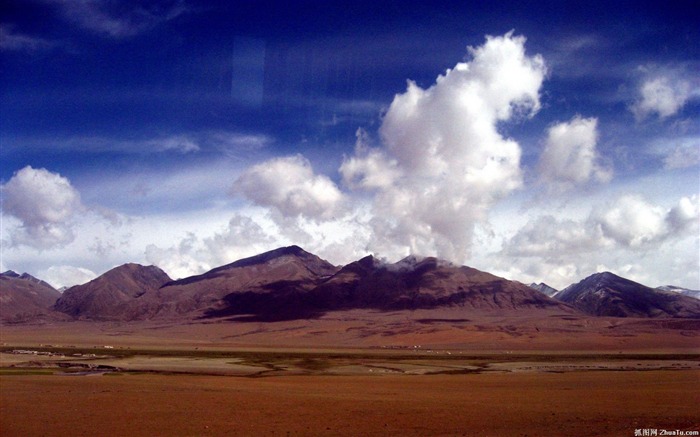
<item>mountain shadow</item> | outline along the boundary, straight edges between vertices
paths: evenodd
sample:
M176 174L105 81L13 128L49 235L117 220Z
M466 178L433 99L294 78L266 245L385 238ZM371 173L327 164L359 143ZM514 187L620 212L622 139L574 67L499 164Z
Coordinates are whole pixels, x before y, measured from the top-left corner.
M396 311L458 307L468 311L551 309L572 312L572 308L522 284L511 281L465 266L456 266L435 258L419 258L412 256L393 264L385 264L370 255L343 267L330 277L320 278L314 283L308 280L279 280L272 282L259 282L253 287L242 288L226 295L221 306L207 310L202 317L229 317L236 321L272 321L319 318L328 312L361 309L384 311Z
M321 317L325 312L316 307L308 298L309 296L306 281L292 281L284 280L263 285L255 291L241 291L229 294L223 297L224 306L220 308L207 310L201 318L213 318L228 317L231 321L248 322L264 322L283 321L301 319L313 319Z

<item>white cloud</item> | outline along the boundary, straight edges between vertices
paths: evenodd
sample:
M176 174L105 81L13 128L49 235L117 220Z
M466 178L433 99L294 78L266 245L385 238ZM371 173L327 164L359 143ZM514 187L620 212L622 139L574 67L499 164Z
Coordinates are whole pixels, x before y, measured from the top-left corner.
M203 273L215 267L227 264L242 258L255 255L277 247L281 245L281 239L273 225L271 227L268 219L259 217L254 218L240 214L235 214L225 225L221 227L212 235L204 236L189 232L175 245L166 248L150 243L145 250L145 258L147 262L158 266L168 273L172 278L180 278Z
M548 130L544 148L538 164L540 175L544 182L551 183L559 189L565 189L594 180L600 182L608 182L612 176L612 171L600 165L596 147L598 136L596 118L583 118L576 116L568 122L564 122L553 125Z
M144 154L170 152L188 153L201 151L200 143L208 141L208 136L202 135L198 136L186 134L176 134L169 136L162 136L154 138L138 139L122 139L103 137L76 137L65 139L57 139L53 138L32 140L32 146L54 150L61 149L68 151L77 150L83 151L88 150L94 153L106 152L136 154Z
M263 252L276 244L275 239L250 217L240 215L236 215L229 220L225 229L203 240L204 245L210 257L212 265L218 265L228 263L247 256L251 256Z
M153 140L147 144L150 145L157 151L177 151L184 153L196 152L200 151L200 146L192 139L185 136L173 136L159 140Z
M700 235L700 209L697 196L680 198L671 208L653 204L638 195L624 195L611 202L593 207L585 219L559 219L549 215L533 218L503 242L502 249L495 258L494 265L506 276L523 281L547 281L554 286L561 287L599 270L599 265L609 266L606 270L614 271L636 280L649 282L658 278L672 278L673 274L680 280L697 282L698 266L697 240ZM694 270L686 271L689 265L694 266ZM696 249L688 251L688 245Z
M400 175L397 164L395 160L388 159L383 150L376 148L370 148L367 143L367 133L363 130L359 128L356 134L357 138L355 149L355 156L345 158L339 170L343 177L343 181L345 185L353 189L362 189L369 190L390 188Z
M561 260L553 261L531 258L514 259L500 258L491 261L488 271L496 275L513 280L516 280L526 284L544 282L548 285L557 289L561 289L575 282L592 273L584 263L574 263Z
M383 120L380 132L384 147L380 149L370 149L360 145L353 157L346 158L340 170L346 184L352 188L375 191L373 217L369 222L373 231L369 248L386 256L402 255L407 253L434 254L453 261L462 262L468 257L475 224L486 219L487 212L494 203L521 186L520 146L513 140L502 137L496 128L499 122L533 114L540 108L539 91L546 72L542 57L525 55L525 37L508 34L498 37L488 37L484 46L469 49L471 61L458 64L439 77L431 88L423 89L410 80L405 93L396 95Z
M576 254L603 249L611 245L606 239L603 230L594 223L583 223L569 219L558 219L550 215L544 215L536 218L526 223L508 242L504 248L505 253L514 256L537 256L550 259L554 259L565 254Z
M692 167L700 164L700 137L696 137L688 139L687 144L680 144L675 147L663 157L664 168L669 169L676 169Z
M43 38L30 36L25 34L17 33L11 25L4 24L0 24L0 50L7 51L32 51L49 49L55 47L57 43Z
M209 270L215 266L201 260L201 255L197 252L196 247L199 243L198 239L193 233L189 233L179 244L166 248L162 248L154 244L148 244L145 249L145 259L150 264L156 265L167 273L171 278L176 279L202 273Z
M62 6L63 14L71 21L86 29L102 35L117 38L124 38L133 36L149 30L186 12L187 10L182 2L174 2L166 7L153 6L149 8L139 5L134 5L123 8L116 7L110 2L105 2L97 0L53 0Z
M669 209L656 205L652 205L640 196L634 195L628 195L620 198L613 205L606 208L600 208L592 213L591 219L602 228L605 236L613 240L618 244L632 248L649 247L653 244L657 244L686 233L699 225L700 215L697 196L681 198L676 205Z
M585 220L559 219L546 215L531 220L504 244L504 253L519 256L539 256L554 259L570 254L588 253L615 247L648 250L655 248L664 241L689 235L700 226L700 210L697 196L682 198L671 208L654 205L637 195L624 195L607 204L595 206Z
M256 208L236 213L222 226L212 225L198 227L198 234L189 232L173 246L164 241L148 245L145 251L145 261L159 266L175 279L202 273L215 267L223 265L279 247L295 244L301 245L304 249L336 264L345 264L356 260L367 255L367 242L369 238L369 232L366 225L353 214L334 220L319 221L296 218L284 218L276 217L264 208ZM216 229L215 233L207 235L200 233L202 229Z
M600 226L605 236L624 246L639 247L662 239L671 232L666 225L667 212L660 206L652 205L639 196L623 196L610 207L601 209L594 212L593 221Z
M657 114L661 119L666 118L675 114L682 108L691 96L692 90L690 83L686 80L669 76L661 75L662 76L653 77L646 79L640 86L638 99L630 108L637 120L641 120L653 114Z
M308 160L299 155L275 158L253 166L241 174L234 184L234 192L241 194L258 205L274 209L284 216L289 217L303 217L320 220L332 218L338 212L343 200L343 195L334 183L327 176L314 174L312 167Z
M62 287L69 287L86 283L97 277L96 273L90 270L85 268L66 265L61 265L57 266L51 266L46 271L39 274L39 277L58 289Z
M184 154L199 152L203 150L221 152L228 158L247 160L274 142L272 137L261 134L249 134L238 132L216 130L179 133L141 138L136 138L89 136L80 136L63 138L47 137L28 137L6 145L11 150L19 150L29 147L38 151L54 151L59 150L67 152L75 151L95 153L113 153L143 155L171 152L176 152Z
M67 178L44 169L36 169L28 166L15 173L9 181L0 188L4 199L3 213L11 215L20 220L21 224L11 235L13 244L23 244L39 248L48 248L54 246L64 245L73 241L74 237L72 228L75 215L84 209L80 199L80 195Z
M680 233L695 229L697 235L697 229L700 224L698 221L700 218L700 205L698 195L694 196L681 198L677 205L670 209L666 215L665 220L669 235L670 234Z
M260 134L250 134L231 132L217 131L208 133L207 138L207 142L213 147L225 154L229 159L241 159L245 158L249 155L258 151L264 149L274 142L274 139L266 135Z

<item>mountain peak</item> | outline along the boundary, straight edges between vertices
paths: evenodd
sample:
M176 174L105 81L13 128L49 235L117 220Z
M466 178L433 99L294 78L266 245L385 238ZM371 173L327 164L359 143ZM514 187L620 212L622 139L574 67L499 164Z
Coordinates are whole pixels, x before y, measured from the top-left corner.
M558 290L554 288L543 282L538 283L540 284L534 283L530 283L529 287L541 292L550 297L554 296L558 291Z
M0 274L0 277L5 278L9 278L18 279L31 282L36 284L40 284L42 286L47 288L54 289L54 287L46 282L31 275L27 273L22 273L21 275L16 272L12 270L8 270Z
M250 257L241 259L232 263L213 269L212 272L233 268L250 266L258 264L262 264L275 259L287 256L293 256L299 258L317 258L316 256L304 250L300 247L293 244L292 246L282 247L275 249Z
M48 316L51 313L50 308L60 296L60 293L49 284L25 273L21 275L13 271L6 271L0 275L0 279L3 283L0 287L0 320L4 320L21 321L27 318Z
M605 272L599 272L592 275L589 277L593 277L606 280L624 279L626 279L619 276L608 271L603 271Z
M132 316L126 311L126 305L150 291L155 291L167 282L171 280L165 272L156 266L144 266L139 264L129 263L114 268L85 284L74 286L64 292L54 305L54 309L72 316L93 319L128 319Z

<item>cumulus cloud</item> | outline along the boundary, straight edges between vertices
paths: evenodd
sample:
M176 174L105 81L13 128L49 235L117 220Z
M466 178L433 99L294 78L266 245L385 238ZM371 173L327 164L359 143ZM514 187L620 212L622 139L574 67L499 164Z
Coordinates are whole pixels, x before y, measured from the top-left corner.
M666 118L675 114L682 108L691 96L692 88L687 80L662 75L660 76L647 78L640 86L638 98L630 109L638 120L642 120L650 115L655 114L662 118Z
M599 164L599 159L596 149L598 137L596 118L583 118L576 116L569 121L556 124L548 129L544 148L538 164L540 176L544 182L551 183L555 186L564 189L583 184L593 180L600 182L608 182L612 176L612 171Z
M236 181L233 188L234 193L241 194L257 205L271 208L286 217L303 217L319 220L332 218L338 212L343 200L343 195L334 183L327 176L314 174L310 161L299 155L272 159L253 166L245 171Z
M605 236L624 246L633 247L639 247L663 238L673 230L667 228L666 223L667 212L662 207L650 204L639 196L624 196L616 201L613 206L594 212L593 221L600 226Z
M11 179L0 187L4 201L3 208L3 213L13 216L21 221L21 226L11 234L13 244L22 244L39 248L47 248L64 245L74 240L73 228L73 220L76 214L84 209L80 199L80 195L67 178L42 168L38 170L28 166L15 173Z
M487 212L494 203L521 186L520 147L514 140L505 138L498 132L497 124L518 117L531 116L540 108L539 91L546 73L544 62L540 55L528 56L525 52L525 38L511 34L487 38L483 46L468 49L471 61L458 64L438 77L434 85L425 90L410 80L404 93L396 95L383 119L380 132L384 147L376 149L359 146L354 156L346 158L340 169L345 184L354 189L374 191L373 217L369 223L373 231L370 248L379 253L400 255L404 253L433 254L458 262L465 261L472 243L474 225L486 219Z
M696 194L695 196L681 198L677 205L669 210L665 217L665 221L669 234L673 234L685 232L689 230L696 230L700 224L698 221L700 218L700 200Z

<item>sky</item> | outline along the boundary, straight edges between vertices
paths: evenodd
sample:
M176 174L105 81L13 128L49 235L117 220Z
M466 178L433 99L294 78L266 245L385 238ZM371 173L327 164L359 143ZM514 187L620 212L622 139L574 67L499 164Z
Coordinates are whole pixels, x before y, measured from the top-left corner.
M182 278L268 250L295 244L339 266L370 254L392 263L408 255L433 256L523 282L544 282L559 289L600 271L609 271L653 287L669 284L700 290L700 7L696 1L476 2L429 1L194 1L6 0L0 6L0 154L1 230L0 269L29 273L59 287L81 284L116 266L129 262L158 265L174 278Z

